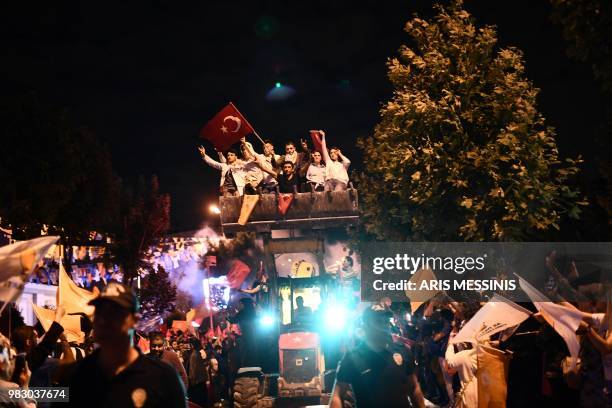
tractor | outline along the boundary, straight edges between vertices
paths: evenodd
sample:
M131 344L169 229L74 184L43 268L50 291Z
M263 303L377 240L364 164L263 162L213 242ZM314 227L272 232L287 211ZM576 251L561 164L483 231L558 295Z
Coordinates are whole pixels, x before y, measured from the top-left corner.
M323 338L327 329L338 330L338 323L347 312L339 301L339 285L336 280L326 273L323 261L325 249L325 234L327 229L355 227L358 222L358 210L357 191L351 187L347 191L294 193L291 208L283 215L278 214L279 194L262 194L247 223L238 223L243 197L220 197L221 225L226 236L231 236L239 232L256 232L263 242L265 268L268 273L271 294L269 305L259 318L263 330L267 327L267 336L270 352L278 351L278 373L265 374L260 367L244 367L239 369L233 388L234 406L238 408L292 406L298 399L310 401L301 405L327 403L333 380L333 371L326 371L326 342ZM316 255L316 265L305 262L294 263L291 277L278 277L275 256L295 253L308 253Z

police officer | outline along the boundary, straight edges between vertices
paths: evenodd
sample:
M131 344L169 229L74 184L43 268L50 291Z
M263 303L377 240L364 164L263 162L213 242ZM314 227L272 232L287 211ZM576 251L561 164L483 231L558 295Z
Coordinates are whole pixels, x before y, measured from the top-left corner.
M69 403L57 403L57 407L110 407L114 408L135 407L186 408L187 404L184 388L175 369L167 364L145 356L133 345L134 328L137 322L139 305L136 296L129 287L112 281L98 297L89 303L95 307L93 326L94 340L100 347L72 368L67 384L70 388Z
M352 388L357 408L372 407L425 407L424 400L416 375L416 368L413 356L405 346L394 344L391 337L390 319L392 315L390 311L374 307L364 311L362 318L362 326L364 334L364 339L360 345L345 354L338 367L334 389L332 395L331 408L343 408L343 400L350 399L349 392Z

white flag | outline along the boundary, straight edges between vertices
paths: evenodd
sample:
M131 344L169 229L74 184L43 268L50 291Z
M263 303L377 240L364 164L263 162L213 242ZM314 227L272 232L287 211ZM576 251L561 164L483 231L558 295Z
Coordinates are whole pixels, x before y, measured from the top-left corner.
M492 298L468 321L454 338L449 342L454 343L468 342L475 343L487 339L492 335L499 332L518 325L527 319L532 313L515 303L495 293Z
M45 236L0 247L0 282L5 281L12 277L31 273L40 260L47 252L58 240L59 236Z
M572 363L571 368L575 367L580 349L579 341L575 332L578 328L583 317L583 313L577 309L564 306L554 303L525 280L519 276L519 284L522 290L527 294L543 317L564 340L572 358Z
M16 300L22 293L26 282L40 260L57 241L60 238L56 236L48 236L15 243L7 246L0 247L0 302L4 302L0 311L1 314L7 304Z

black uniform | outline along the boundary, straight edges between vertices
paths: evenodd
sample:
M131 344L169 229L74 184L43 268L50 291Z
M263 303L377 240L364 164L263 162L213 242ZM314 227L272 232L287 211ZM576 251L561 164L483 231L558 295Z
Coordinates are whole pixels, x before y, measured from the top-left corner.
M54 406L69 407L109 407L116 408L140 406L144 408L154 407L167 408L185 408L187 404L184 388L175 369L162 361L157 361L140 353L138 358L130 365L114 377L108 378L97 363L100 352L96 351L76 365L68 383L70 391L68 404L62 403Z
M416 369L413 356L404 346L392 345L389 349L379 352L374 352L366 344L362 344L353 350L346 353L339 365L337 373L337 381L350 384L353 390L358 408L371 407L410 407L409 396L410 387L409 378Z

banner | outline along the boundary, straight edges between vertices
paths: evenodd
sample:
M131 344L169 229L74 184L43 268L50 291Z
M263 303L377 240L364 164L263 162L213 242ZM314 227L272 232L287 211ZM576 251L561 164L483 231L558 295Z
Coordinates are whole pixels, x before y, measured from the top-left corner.
M255 206L259 200L259 195L247 195L243 195L243 200L239 218L238 221L238 225L246 225L251 214Z
M451 344L466 342L474 343L488 339L492 335L499 332L518 325L527 319L532 313L517 304L506 299L498 294L494 294L492 298L467 322L455 337L450 340Z
M280 193L278 199L279 199L278 206L278 210L280 215L284 216L287 212L292 202L293 198L293 194L289 193Z

